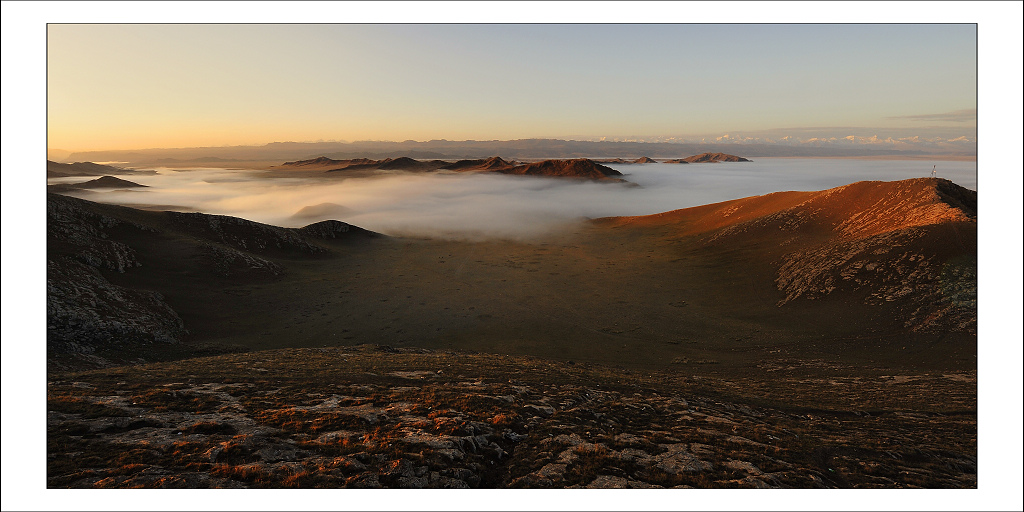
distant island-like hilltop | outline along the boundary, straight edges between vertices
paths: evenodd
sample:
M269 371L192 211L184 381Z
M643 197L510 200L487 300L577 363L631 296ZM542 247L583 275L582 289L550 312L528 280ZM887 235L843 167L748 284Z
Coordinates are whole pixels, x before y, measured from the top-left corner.
M496 156L484 159L469 159L452 162L440 160L432 160L422 161L406 157L377 160L362 158L343 160L335 160L321 156L314 159L286 162L271 169L321 170L328 172L367 170L395 170L419 172L440 171L473 172L490 172L503 174L620 181L621 172L586 158L572 159L553 159L527 163L508 161Z
M387 158L376 160L367 158L337 159L320 156L312 159L285 162L269 169L274 170L303 170L333 172L344 171L383 171L394 170L416 172L447 171L468 172L491 172L504 174L621 181L622 173L604 164L641 164L658 163L658 161L645 156L630 160L619 158L607 160L594 160L586 158L564 159L550 159L527 163L508 160L495 156L484 159L466 159L453 162L442 160L417 160L409 157ZM685 163L750 162L746 158L723 153L703 153L684 158L667 160L663 163Z
M54 192L58 193L65 192L80 192L95 189L112 188L116 189L149 188L145 185L142 185L134 182L107 175L98 178L80 183L64 184L55 184L47 186L48 192Z
M718 152L719 153L712 153L708 152L679 159L664 160L665 163L678 163L682 164L695 163L707 163L730 162L750 162L750 160L742 157Z

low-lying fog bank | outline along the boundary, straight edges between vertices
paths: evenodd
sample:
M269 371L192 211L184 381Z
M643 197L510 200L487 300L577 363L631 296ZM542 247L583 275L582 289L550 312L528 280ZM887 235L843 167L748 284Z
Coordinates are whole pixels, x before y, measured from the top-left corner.
M213 169L178 170L158 169L158 174L123 176L149 188L133 190L99 190L79 196L94 201L132 205L177 205L194 211L235 216L280 226L296 227L333 217L384 234L472 239L490 237L521 239L542 235L581 218L649 214L784 190L820 190L863 180L891 181L930 175L934 163L939 176L976 190L976 162L938 162L895 160L765 159L742 163L610 165L639 187L621 184L489 174L417 173L398 172L372 177L268 178L264 171ZM87 179L49 179L50 184L76 182Z

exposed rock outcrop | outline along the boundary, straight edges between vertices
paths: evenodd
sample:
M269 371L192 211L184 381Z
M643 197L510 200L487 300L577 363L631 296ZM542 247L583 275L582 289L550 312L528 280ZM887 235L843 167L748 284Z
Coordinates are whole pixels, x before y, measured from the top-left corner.
M606 368L582 369L575 365L527 358L365 346L267 351L68 376L48 383L48 488L100 488L260 488L838 488L973 487L977 485L975 421L971 414L923 412L907 408L945 391L941 405L924 405L948 412L976 407L968 393L973 375L918 376L894 388L891 378L774 378L772 389L801 393L853 393L852 409L831 409L816 400L816 407L750 405L736 399L710 398L702 390L746 389L745 384L714 380L702 385L680 376L643 376ZM871 413L861 411L870 397Z

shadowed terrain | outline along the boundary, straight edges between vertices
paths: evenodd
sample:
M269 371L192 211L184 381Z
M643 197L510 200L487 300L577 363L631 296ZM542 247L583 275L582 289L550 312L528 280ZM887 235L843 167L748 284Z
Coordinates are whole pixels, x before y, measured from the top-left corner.
M333 220L291 230L224 216L136 210L50 194L48 198L48 339L50 390L51 486L529 486L885 486L972 487L975 483L976 193L938 178L893 182L861 182L820 192L781 192L648 216L596 219L528 243L499 240L467 242L385 237ZM170 436L160 447L139 448L140 462L109 459L137 440L132 434ZM72 374L67 372L116 364L207 356L215 358ZM105 460L63 469L61 452L90 452ZM145 396L189 400L168 410ZM152 422L136 425L100 405Z

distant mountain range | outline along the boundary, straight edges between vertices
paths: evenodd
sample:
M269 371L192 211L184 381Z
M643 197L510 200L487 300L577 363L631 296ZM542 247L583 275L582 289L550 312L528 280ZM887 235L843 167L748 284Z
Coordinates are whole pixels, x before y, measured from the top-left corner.
M277 162L310 159L320 156L335 159L369 158L374 159L406 157L420 159L478 159L499 155L518 160L571 159L577 158L606 159L622 158L628 155L643 155L659 159L675 159L701 153L741 153L750 157L838 157L861 156L916 156L934 154L924 150L879 149L862 146L798 146L767 144L717 143L699 143L576 141L553 139L520 139L504 141L454 141L444 140L392 142L388 141L328 142L277 142L255 146L239 146L92 151L71 153L65 160L74 161L126 162L130 165L172 166L205 164L218 166L231 165L271 165Z

